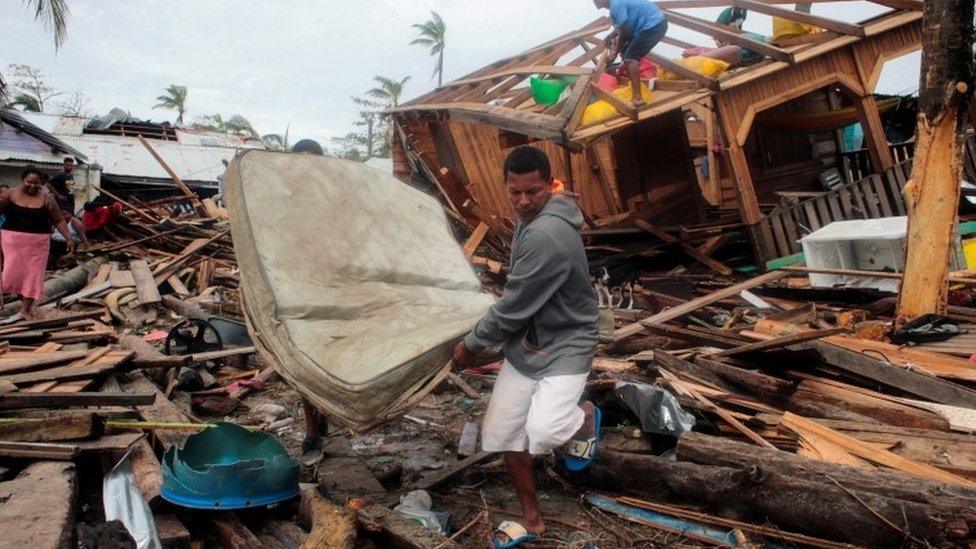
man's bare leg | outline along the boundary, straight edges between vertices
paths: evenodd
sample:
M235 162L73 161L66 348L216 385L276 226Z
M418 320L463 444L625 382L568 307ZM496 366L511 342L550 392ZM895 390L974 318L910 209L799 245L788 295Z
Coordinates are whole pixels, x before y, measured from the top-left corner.
M532 457L528 452L506 452L505 457L507 469L522 509L522 517L519 523L529 532L538 536L543 534L546 529L539 508L533 472ZM499 542L507 542L507 539L500 539Z
M640 65L639 61L633 60L625 60L626 67L631 84L632 90L633 105L638 108L644 105L645 103L641 94L640 83Z
M324 439L327 429L327 423L325 419L322 415L307 399L303 398L302 400L306 430L305 437L302 444L302 453L301 460L303 464L310 466L314 465L322 459L322 452L324 448Z

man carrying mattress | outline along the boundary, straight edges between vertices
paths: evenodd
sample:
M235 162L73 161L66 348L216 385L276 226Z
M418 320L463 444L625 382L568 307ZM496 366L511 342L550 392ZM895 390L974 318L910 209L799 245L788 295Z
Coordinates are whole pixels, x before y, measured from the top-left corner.
M483 450L505 453L507 468L523 511L520 522L503 521L494 543L496 547L513 547L543 534L546 527L541 518L533 476L533 457L557 450L568 468L578 470L587 467L595 454L599 434L600 411L589 402L580 403L597 342L597 301L589 280L588 266L580 231L584 217L573 200L554 192L549 160L541 150L526 146L515 149L505 161L506 187L518 219L512 244L511 267L502 296L455 349L452 357L459 368L473 363L475 353L503 344L505 360L496 381L482 429Z

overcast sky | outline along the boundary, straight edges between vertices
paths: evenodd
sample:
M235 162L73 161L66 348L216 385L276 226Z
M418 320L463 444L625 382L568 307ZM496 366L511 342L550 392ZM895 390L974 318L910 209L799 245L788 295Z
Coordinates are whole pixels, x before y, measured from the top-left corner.
M404 95L408 99L432 89L432 59L422 47L407 45L417 32L410 25L427 19L431 10L439 11L448 25L444 81L452 79L584 25L600 15L589 0L139 0L68 0L71 10L67 40L60 52L55 52L52 37L32 16L21 0L0 0L0 67L14 62L35 65L51 75L50 82L63 91L80 88L92 99L88 108L99 115L118 105L136 116L160 121L175 118L175 113L151 108L165 86L175 83L189 87L188 122L205 113L242 114L262 133L281 133L289 123L291 141L310 136L327 144L328 138L348 132L357 113L350 96L363 94L376 74L397 78L412 76ZM887 64L877 91L883 93L914 92L918 86L920 56L916 53ZM884 10L865 2L814 4L813 13L853 22L877 15ZM765 35L771 34L770 19L752 12L744 28ZM672 31L672 35L705 45L706 40L695 32ZM686 10L691 14L714 19L718 10ZM680 52L663 44L656 51L673 58Z

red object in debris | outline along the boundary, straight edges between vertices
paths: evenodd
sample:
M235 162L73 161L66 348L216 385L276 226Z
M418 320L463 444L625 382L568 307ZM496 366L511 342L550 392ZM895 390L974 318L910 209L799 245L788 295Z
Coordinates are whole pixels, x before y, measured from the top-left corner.
M109 206L99 206L83 212L82 219L86 232L92 232L107 226L115 222L118 214L122 209L122 203L116 202Z
M658 66L646 57L645 57L640 60L640 80L647 81L656 77L658 70ZM620 84L624 84L629 83L629 75L625 64L621 64L617 70L618 78Z
M142 337L143 340L150 343L164 340L168 337L168 332L164 330L153 330Z

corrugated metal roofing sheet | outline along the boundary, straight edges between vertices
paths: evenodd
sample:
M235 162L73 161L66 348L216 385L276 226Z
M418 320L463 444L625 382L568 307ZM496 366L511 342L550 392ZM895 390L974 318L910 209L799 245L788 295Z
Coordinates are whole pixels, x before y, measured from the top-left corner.
M96 162L102 166L102 174L161 179L170 179L168 174L137 139L132 137L97 135L84 135L79 137L63 137L64 141L85 153L92 164ZM151 140L150 144L179 176L185 181L217 181L217 177L226 171L222 160L231 161L238 149L215 147L190 146L171 141Z
M86 155L88 162L101 164L103 174L127 177L170 180L169 175L139 142L135 137L114 135L84 134L83 130L89 119L38 113L18 113L31 123L52 134L65 143ZM230 161L239 149L265 148L260 141L222 133L193 130L177 130L178 141L149 140L153 147L183 180L215 182L225 171L223 160Z

